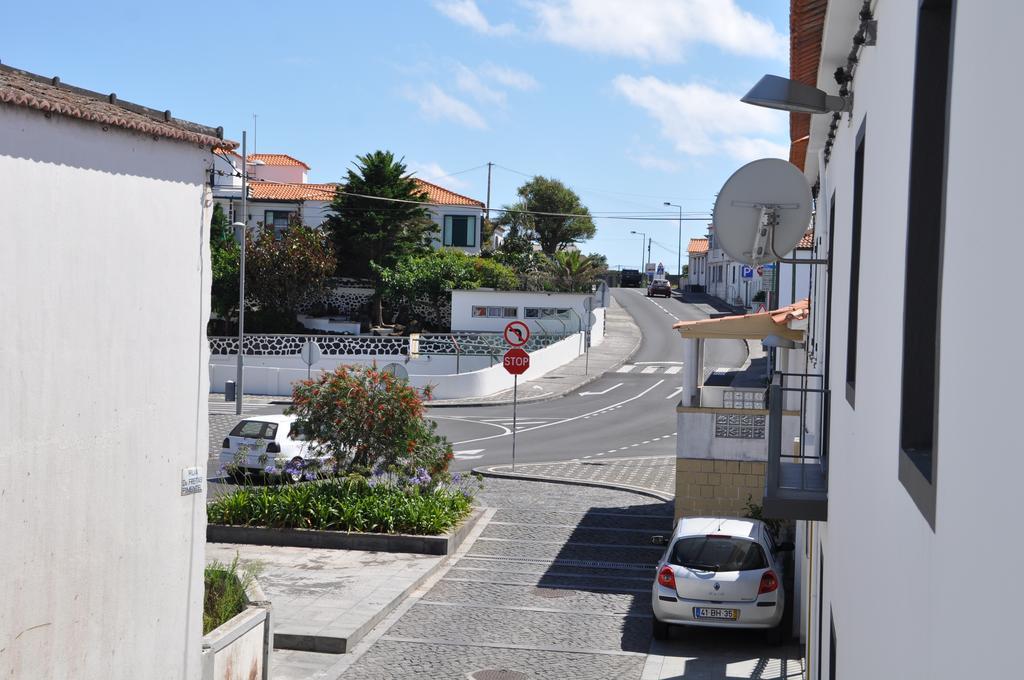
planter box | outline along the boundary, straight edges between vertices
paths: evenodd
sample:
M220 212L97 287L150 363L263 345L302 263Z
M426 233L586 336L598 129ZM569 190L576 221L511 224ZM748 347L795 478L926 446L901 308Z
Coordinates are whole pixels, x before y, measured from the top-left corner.
M207 524L207 542L281 546L327 549L341 549L371 551L412 553L434 555L449 555L455 552L484 512L481 508L474 508L468 517L446 534L434 536L423 536L403 534L385 534L320 530L273 528Z
M203 637L201 655L202 680L268 680L272 677L270 667L271 653L273 646L273 630L271 606L256 580L245 590L249 603L245 610Z

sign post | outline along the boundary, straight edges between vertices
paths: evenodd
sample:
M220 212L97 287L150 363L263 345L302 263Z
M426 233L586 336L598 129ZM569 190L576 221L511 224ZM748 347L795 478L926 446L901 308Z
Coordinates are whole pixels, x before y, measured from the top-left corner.
M307 364L307 380L311 379L311 366L320 360L322 351L319 345L314 341L310 340L305 343L301 350L301 357L303 362Z
M521 321L512 321L504 328L504 337L507 343L513 347L504 354L503 365L506 371L514 376L513 408L512 447L512 471L515 472L515 451L516 445L517 411L518 376L528 370L530 363L529 354L521 348L528 342L530 335L530 330L528 325Z

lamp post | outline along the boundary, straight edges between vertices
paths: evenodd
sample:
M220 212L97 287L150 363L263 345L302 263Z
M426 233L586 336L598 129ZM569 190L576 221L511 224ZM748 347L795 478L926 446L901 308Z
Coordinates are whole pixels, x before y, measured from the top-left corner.
M681 254L681 236L683 219L682 218L682 206L680 205L669 202L664 202L665 206L677 207L679 211L679 221L677 247L677 274L679 278L678 286L682 286Z
M235 222L232 226L239 229L240 237L240 256L238 330L238 347L236 377L235 409L236 415L241 415L243 407L244 375L244 315L245 293L245 264L247 225L248 220L247 209L247 167L246 132L242 131L242 192L241 196L242 218L240 222Z
M645 243L647 239L647 233L634 230L631 230L630 234L638 234L642 236L641 251L641 256L642 260L640 270L646 277L645 270L646 272L644 261L644 253Z

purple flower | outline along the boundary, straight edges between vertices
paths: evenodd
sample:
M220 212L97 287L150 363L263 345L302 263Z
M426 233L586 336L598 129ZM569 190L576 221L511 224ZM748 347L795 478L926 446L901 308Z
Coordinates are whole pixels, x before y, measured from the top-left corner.
M314 481L317 477L316 473L312 471L306 471L303 476L306 481Z
M272 465L268 465L264 467L264 472L269 475L272 475L277 474L278 471L276 467Z

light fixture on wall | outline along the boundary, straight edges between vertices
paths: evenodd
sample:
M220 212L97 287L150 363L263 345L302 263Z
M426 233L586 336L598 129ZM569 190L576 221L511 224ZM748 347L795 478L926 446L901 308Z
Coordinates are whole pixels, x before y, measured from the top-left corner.
M764 76L740 101L759 106L793 112L817 114L832 112L850 112L853 102L852 94L846 97L831 95L815 87L790 79L769 74Z

